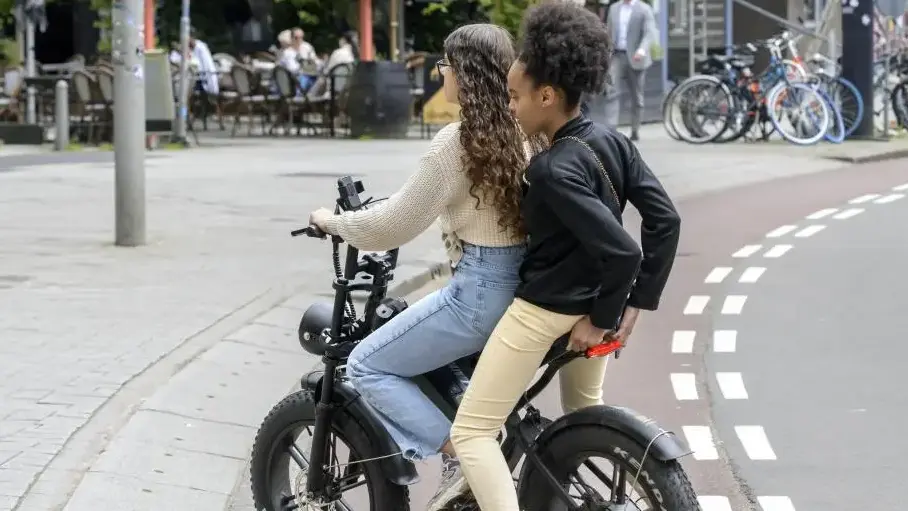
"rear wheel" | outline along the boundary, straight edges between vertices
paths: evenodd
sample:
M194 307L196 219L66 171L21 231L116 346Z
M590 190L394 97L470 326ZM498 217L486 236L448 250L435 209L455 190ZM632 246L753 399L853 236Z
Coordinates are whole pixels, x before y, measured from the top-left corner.
M645 447L616 431L602 426L579 426L566 429L537 448L542 461L573 498L574 502L584 511L620 510L635 511L700 511L700 506L687 475L677 460L662 462L651 456L644 457ZM520 475L518 492L522 509L529 511L562 511L568 508L553 492L543 473L531 464L525 462Z
M404 511L409 510L408 487L394 485L384 477L378 461L359 462L379 457L368 437L356 421L343 412L335 414L328 442L329 451L326 460L331 486L336 490L337 498L330 502L315 502L306 499L306 477L311 447L315 405L309 392L300 391L287 396L272 409L259 428L253 447L251 463L251 485L256 510L270 511L313 510L374 511Z

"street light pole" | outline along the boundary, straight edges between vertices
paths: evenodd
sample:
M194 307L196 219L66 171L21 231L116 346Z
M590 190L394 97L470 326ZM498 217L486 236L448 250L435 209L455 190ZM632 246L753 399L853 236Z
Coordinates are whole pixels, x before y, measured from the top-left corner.
M189 0L182 0L181 16L180 21L180 51L181 57L179 67L178 102L177 112L173 134L176 142L181 143L185 143L187 139L186 135L187 129L189 86L188 71L189 73L189 48L190 26L190 4Z
M114 82L114 131L115 181L115 233L116 245L133 247L145 244L146 236L144 153L145 149L145 113L143 27L143 0L114 0L112 8L112 59L115 67Z
M27 77L32 78L36 76L35 55L35 22L33 18L30 14L26 14L25 17L25 72ZM26 90L26 122L32 125L36 124L36 92L34 86L28 86Z

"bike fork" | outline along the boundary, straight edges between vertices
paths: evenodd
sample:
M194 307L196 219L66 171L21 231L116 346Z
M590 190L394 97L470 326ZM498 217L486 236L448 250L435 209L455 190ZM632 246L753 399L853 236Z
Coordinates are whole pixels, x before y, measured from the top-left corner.
M326 495L327 478L326 463L328 459L329 438L334 411L333 394L333 389L338 361L331 357L325 357L324 362L325 367L320 398L316 406L312 445L306 485L307 493L311 495Z

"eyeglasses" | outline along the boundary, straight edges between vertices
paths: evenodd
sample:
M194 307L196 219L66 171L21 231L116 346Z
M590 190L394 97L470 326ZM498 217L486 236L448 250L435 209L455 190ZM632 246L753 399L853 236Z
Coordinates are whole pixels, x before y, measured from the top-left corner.
M451 65L451 63L443 59L436 62L436 67L437 71L440 76L443 76L443 72L444 68L452 66Z

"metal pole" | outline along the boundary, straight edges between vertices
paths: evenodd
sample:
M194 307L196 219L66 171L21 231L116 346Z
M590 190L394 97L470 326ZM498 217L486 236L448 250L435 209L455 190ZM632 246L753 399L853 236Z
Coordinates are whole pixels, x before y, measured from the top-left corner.
M174 129L174 139L178 142L185 142L187 129L189 86L189 81L188 77L189 69L189 57L190 15L190 4L189 0L182 0L182 8L180 22L180 52L181 56L179 69L178 106Z
M701 30L700 34L701 52L701 58L705 59L708 53L709 38L707 12L707 5L705 0L700 1L700 13L701 17L700 20Z
M890 81L890 60L892 53L892 41L893 31L891 30L887 18L887 24L885 28L886 38L886 42L883 89L884 93L888 92ZM884 94L882 101L884 106L883 113L883 138L889 138L890 134L890 116L889 114L891 102L889 100L888 94ZM875 105L875 97L874 102Z
M35 38L35 24L31 16L25 14L25 51L26 77L36 77L35 52L34 54ZM26 111L26 122L32 125L36 123L36 92L33 86L27 86Z
M68 105L69 101L68 96L68 83L64 80L60 80L56 83L55 98L55 122L56 126L55 143L55 151L65 151L69 144L69 110Z
M142 246L146 239L144 156L145 139L144 54L142 32L142 0L115 0L113 4L112 55L115 66L114 87L114 135L116 244L120 246Z
M400 61L399 46L398 48L399 38L399 27L398 0L390 0L389 5L389 27L390 35L389 33L390 51L389 60L396 62Z
M687 13L688 47L688 66L689 76L694 76L695 72L695 30L696 26L695 19L695 4L696 0L687 0L686 5L688 6Z

